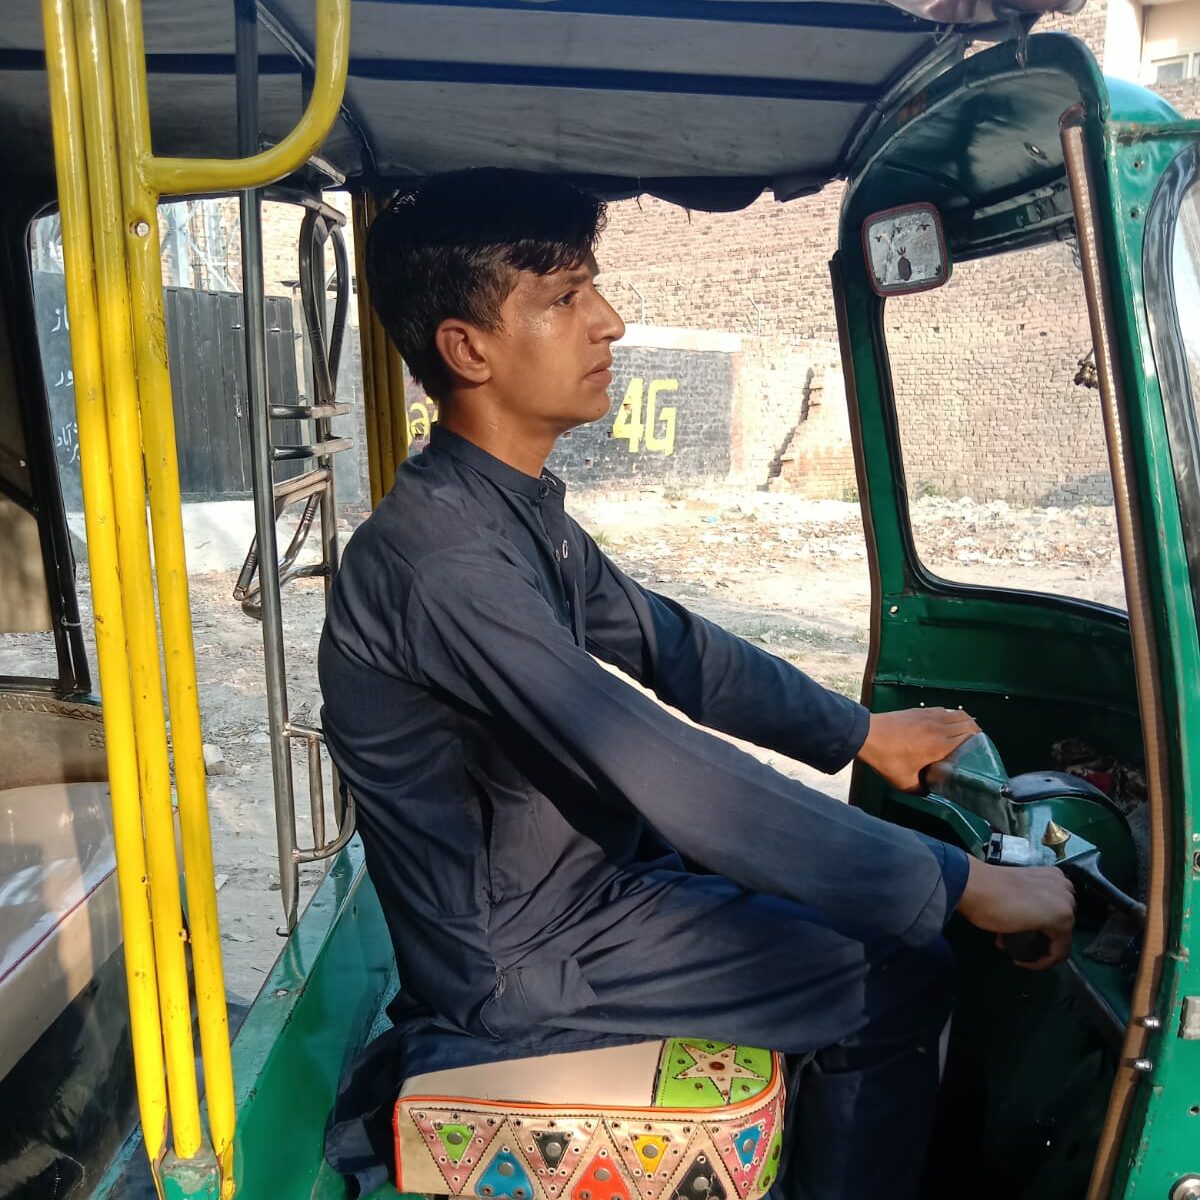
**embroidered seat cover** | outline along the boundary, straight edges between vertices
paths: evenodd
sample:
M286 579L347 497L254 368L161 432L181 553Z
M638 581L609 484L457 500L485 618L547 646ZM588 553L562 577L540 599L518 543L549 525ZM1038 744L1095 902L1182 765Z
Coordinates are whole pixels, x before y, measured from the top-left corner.
M784 1092L782 1056L766 1050L698 1039L680 1038L427 1073L407 1080L394 1110L397 1185L401 1192L477 1197L483 1200L759 1200L775 1180L781 1151Z

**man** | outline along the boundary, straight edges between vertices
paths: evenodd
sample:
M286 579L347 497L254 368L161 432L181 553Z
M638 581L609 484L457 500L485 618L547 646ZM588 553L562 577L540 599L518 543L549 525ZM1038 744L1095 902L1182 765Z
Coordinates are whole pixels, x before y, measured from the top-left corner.
M654 1037L687 1035L781 1049L800 1063L782 1191L788 1200L914 1194L937 1088L937 1041L950 1009L950 961L940 930L954 910L990 931L1043 930L1051 941L1042 967L1065 957L1074 913L1071 887L1056 869L1007 873L816 793L669 713L594 661L610 663L698 722L834 772L855 756L903 789L978 729L965 713L936 710L872 715L786 664L629 580L564 511L564 485L543 467L560 434L609 413L612 349L625 327L596 287L595 245L604 217L601 203L546 176L480 169L435 177L395 201L372 228L368 254L372 299L412 372L441 406L428 450L400 466L393 489L347 546L319 652L326 740L355 797L367 862L394 940L402 992L392 1010L397 1029L369 1051L340 1100L328 1146L335 1164L370 1184L369 1163L387 1153L371 1122L386 1113L406 1072Z

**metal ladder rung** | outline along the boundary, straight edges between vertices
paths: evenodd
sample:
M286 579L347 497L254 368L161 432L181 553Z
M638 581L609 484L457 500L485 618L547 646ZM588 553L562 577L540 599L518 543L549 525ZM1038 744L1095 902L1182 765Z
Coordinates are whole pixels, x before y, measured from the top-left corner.
M273 494L276 506L276 517L284 506L298 501L321 491L328 486L331 480L331 472L328 468L320 467L274 484Z
M293 405L274 405L269 408L269 417L277 420L292 419L296 420L327 419L347 414L350 410L350 404L341 404Z
M319 457L339 452L350 448L354 445L351 438L338 437L314 444L278 447L272 447L271 453L273 461L293 461L313 457Z

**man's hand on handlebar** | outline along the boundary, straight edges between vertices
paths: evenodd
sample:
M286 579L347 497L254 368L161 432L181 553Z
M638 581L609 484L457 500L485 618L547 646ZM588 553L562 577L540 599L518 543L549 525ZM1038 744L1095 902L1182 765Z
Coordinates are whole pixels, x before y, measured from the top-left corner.
M997 934L997 945L1004 949L1004 934L1043 933L1047 943L1041 956L1033 961L1021 961L1016 964L1026 969L1043 970L1065 961L1069 953L1075 914L1075 892L1070 880L1056 867L1034 867L1018 869L986 864L970 857L968 882L957 907L959 913L978 928Z
M858 755L858 759L874 770L888 783L902 791L915 791L920 785L920 773L931 764L945 758L958 746L980 730L974 719L960 709L924 708L871 714L868 734Z

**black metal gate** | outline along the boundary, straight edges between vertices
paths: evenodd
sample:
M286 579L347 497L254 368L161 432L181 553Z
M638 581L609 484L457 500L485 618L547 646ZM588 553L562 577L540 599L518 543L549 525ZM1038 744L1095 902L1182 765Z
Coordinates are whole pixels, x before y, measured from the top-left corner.
M241 297L238 293L166 288L164 300L182 495L186 501L249 498L251 479ZM37 272L35 279L39 334L65 505L72 512L82 508L69 337L62 274ZM284 297L266 297L268 386L271 405L296 404L299 397L292 301ZM301 439L307 423L287 421L274 433L277 444L297 444ZM282 462L275 467L276 480L287 479L301 470L301 464Z

